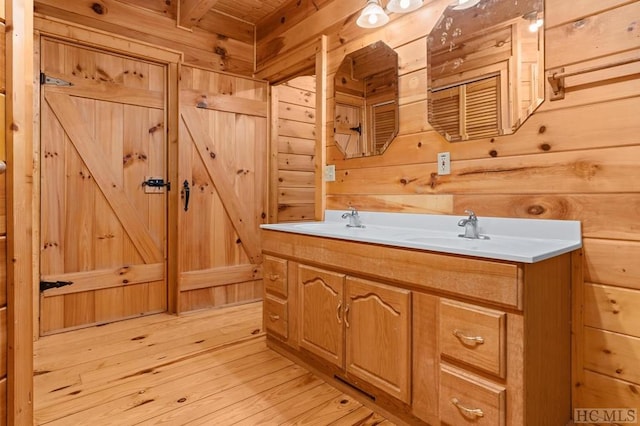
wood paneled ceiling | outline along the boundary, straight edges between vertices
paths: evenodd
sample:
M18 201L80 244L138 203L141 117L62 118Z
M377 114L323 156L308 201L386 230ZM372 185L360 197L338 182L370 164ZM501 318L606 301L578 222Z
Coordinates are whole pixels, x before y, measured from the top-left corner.
M261 20L268 16L288 2L288 0L219 0L213 2L212 10L255 24Z
M149 9L175 19L177 15L178 5L180 6L183 24L186 24L185 18L194 18L195 22L200 21L209 12L220 13L255 25L261 20L267 17L291 1L292 0L120 0L120 1L146 9ZM195 25L195 24L185 26L189 27Z

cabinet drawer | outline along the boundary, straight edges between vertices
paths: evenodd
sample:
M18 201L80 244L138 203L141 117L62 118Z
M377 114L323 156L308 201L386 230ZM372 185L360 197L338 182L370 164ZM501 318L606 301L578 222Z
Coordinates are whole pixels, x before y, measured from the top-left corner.
M450 300L441 299L440 306L439 336L441 352L444 355L471 365L500 377L504 377L506 369L506 332L505 328L506 320L506 313Z
M287 281L287 261L285 260L265 255L263 265L263 280L266 291L286 298L288 294Z
M286 340L288 337L288 316L287 301L281 300L267 295L264 300L264 322L266 330L276 334Z
M489 425L504 426L506 421L506 392L505 388L447 365L442 364L440 374L439 411L442 423L449 425L471 425L478 426Z

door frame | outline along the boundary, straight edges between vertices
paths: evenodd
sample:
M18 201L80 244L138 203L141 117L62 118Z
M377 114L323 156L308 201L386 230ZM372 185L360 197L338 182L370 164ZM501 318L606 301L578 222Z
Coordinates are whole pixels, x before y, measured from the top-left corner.
M167 67L166 80L165 115L167 130L167 180L177 182L178 174L178 117L179 109L178 80L179 68L183 55L179 52L60 20L34 16L34 87L33 106L34 110L33 155L34 164L33 175L33 192L32 196L33 210L32 220L33 234L32 242L33 246L33 328L32 332L34 341L39 338L40 293L39 288L40 266L40 222L41 198L40 129L41 87L39 83L40 63L40 44L43 37L105 52L122 55L136 59L150 61ZM177 311L178 288L177 283L177 263L172 252L177 246L179 190L167 191L166 281L167 285L167 311L173 313Z

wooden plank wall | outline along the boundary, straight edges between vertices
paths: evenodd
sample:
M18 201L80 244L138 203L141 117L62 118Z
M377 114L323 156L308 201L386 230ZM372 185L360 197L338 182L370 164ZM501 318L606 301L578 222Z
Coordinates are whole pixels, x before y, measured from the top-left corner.
M3 170L0 174L0 424L7 424L7 284L6 257L7 253L6 220L6 174ZM6 164L5 135L5 112L6 78L5 11L4 2L0 0L0 161Z
M418 11L403 17L392 17L391 23L379 30L360 31L350 19L342 25L319 12L333 7L333 2L297 25L311 30L323 25L329 37L329 73L327 163L337 165L337 181L327 184L327 208L344 209L351 205L363 210L454 214L461 215L465 209L474 209L478 215L546 219L581 220L584 240L584 269L575 271L580 280L574 287L575 348L574 355L574 407L640 407L640 376L636 367L640 358L640 265L640 229L637 218L640 207L640 79L640 62L567 78L568 92L564 100L546 101L514 135L450 144L433 131L427 120L426 83L426 35L447 1L434 0ZM380 39L397 50L400 64L400 134L382 156L344 160L332 140L332 75L346 53ZM563 67L569 72L639 57L640 49L640 0L586 0L578 3L561 0L546 0L546 72ZM296 26L279 29L279 53L305 42L299 37L295 40ZM437 176L436 154L443 151L451 152L451 176ZM269 44L258 41L258 59L270 57ZM544 84L549 100L549 84Z
M272 181L274 204L277 209L271 215L271 222L279 222L313 220L315 208L315 123L316 115L315 76L305 76L293 79L272 88L272 150L276 153Z
M90 0L69 1L65 0L37 0L35 4L35 12L47 16L73 22L178 51L183 53L185 63L209 68L215 70L231 72L242 75L251 76L254 69L254 25L217 13L209 12L191 29L179 28L176 23L176 9L177 1L153 0L131 0L127 1L109 0L94 1Z
M574 88L564 100L545 103L515 135L478 141L448 144L426 124L426 97L418 98L410 80L415 77L423 84L425 62L416 61L424 50L424 33L414 40L395 45L402 64L411 63L417 74L401 76L401 134L383 157L343 161L334 145L328 147L328 161L337 165L337 183L328 184L328 207L342 209L352 204L361 209L393 211L462 214L465 209L473 209L478 215L581 220L584 234L585 281L575 291L574 306L579 311L584 303L584 325L577 327L577 350L574 354L575 372L575 407L640 407L640 397L636 389L640 381L636 368L640 351L640 285L640 271L636 260L640 252L640 234L636 216L640 206L639 162L640 156L639 119L640 101L639 64L584 75L567 81ZM578 7L570 7L562 0L546 1L546 70L563 67L572 70L614 62L639 53L640 29L632 17L640 15L640 2L586 0ZM436 153L450 150L452 161L450 176L437 176L436 171Z

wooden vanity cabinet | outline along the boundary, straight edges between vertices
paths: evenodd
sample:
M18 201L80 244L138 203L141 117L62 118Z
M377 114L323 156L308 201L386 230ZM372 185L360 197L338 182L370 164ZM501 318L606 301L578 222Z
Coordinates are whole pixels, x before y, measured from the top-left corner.
M411 315L410 294L408 290L397 288L331 271L300 264L298 268L298 280L300 299L300 348L322 358L338 367L344 374L345 378L357 386L361 380L380 389L398 399L408 403L410 396L410 366L411 358L410 333Z
M313 369L325 379L348 392L345 381L356 389L349 391L364 403L373 403L395 422L408 424L495 425L499 426L566 425L571 417L570 297L571 271L580 269L580 256L569 253L531 264L477 258L280 232L263 230L263 251L265 255L265 321L269 346ZM286 285L278 281L282 274L272 281L268 271L287 270ZM281 319L272 322L273 313Z

